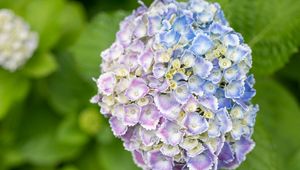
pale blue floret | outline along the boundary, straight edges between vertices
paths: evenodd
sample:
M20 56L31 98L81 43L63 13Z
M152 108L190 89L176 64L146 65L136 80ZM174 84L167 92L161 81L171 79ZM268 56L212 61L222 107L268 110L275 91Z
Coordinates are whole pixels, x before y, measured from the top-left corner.
M201 78L207 78L211 71L213 67L213 64L209 61L208 61L201 57L198 57L195 62L195 66L193 67L193 71L195 75L197 75Z
M197 35L192 43L191 47L190 45L190 50L196 55L203 55L207 53L208 51L212 49L214 45L211 39L207 36L203 34L198 34L200 35Z
M225 88L225 97L228 98L233 98L233 99L242 97L242 94L243 96L245 90L244 83L245 82L239 81L233 81L229 83Z
M203 93L203 89L202 87L205 82L206 81L202 79L198 76L194 75L190 77L188 81L189 88L192 93L197 94L201 94Z
M179 33L172 29L171 30L160 34L159 39L160 37L160 43L167 48L170 48L176 44L177 44L180 38L181 37Z

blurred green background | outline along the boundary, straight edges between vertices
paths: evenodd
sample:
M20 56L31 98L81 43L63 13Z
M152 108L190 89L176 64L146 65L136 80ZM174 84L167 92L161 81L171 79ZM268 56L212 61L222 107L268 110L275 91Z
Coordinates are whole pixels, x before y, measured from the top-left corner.
M35 54L25 66L15 73L10 73L0 68L0 170L132 170L137 169L133 162L129 153L124 150L121 142L113 137L106 120L99 113L99 108L89 103L89 99L96 93L96 88L91 78L99 76L100 52L112 43L120 20L138 6L136 0L0 0L0 8L8 8L13 10L19 15L23 17L40 36L40 44ZM252 71L255 75L257 81L256 85L257 93L254 102L260 105L254 136L256 147L239 169L244 170L300 170L300 55L298 51L300 46L300 0L215 0L220 3L233 28L242 33L247 43L252 47L254 65ZM150 4L152 0L147 0L145 4Z

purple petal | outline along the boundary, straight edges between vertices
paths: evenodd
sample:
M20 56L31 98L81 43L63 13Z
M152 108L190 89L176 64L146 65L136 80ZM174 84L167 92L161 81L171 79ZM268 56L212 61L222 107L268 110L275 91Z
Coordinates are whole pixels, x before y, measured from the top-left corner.
M138 62L142 67L145 70L143 71L148 71L152 64L154 57L154 55L151 49L149 49L151 48L147 49L144 53L139 56L138 57Z
M146 165L143 154L141 151L135 150L132 152L133 159L136 165L137 165L141 168L146 168Z
M136 78L132 80L130 84L128 89L126 90L125 94L128 98L129 99L133 101L137 100L145 96L149 91L149 89L146 83L143 79L139 78Z
M175 120L179 115L180 109L181 111L180 105L171 94L167 93L169 94L158 94L154 97L154 101L157 107L163 116L170 120Z
M115 85L116 85L116 80L115 76L112 72L108 72L103 74L102 74L97 81L97 84L99 91L105 95L109 95L113 94Z
M214 156L208 148L207 150L206 150L197 156L194 157L189 159L187 162L187 166L188 166L190 170L210 170L214 163Z
M153 70L152 70L154 77L158 79L163 77L166 73L167 71L167 67L162 63L157 63L153 65Z
M248 138L242 137L241 138L241 139L234 144L233 147L238 161L241 162L245 160L246 156L246 154L247 154L253 149L255 145L254 141Z
M133 126L139 122L140 117L141 113L141 109L138 105L134 104L129 104L124 106L125 113L123 119L124 123L129 126Z
M218 156L219 161L221 162L219 166L225 164L226 164L233 161L234 159L234 154L230 145L228 142L225 142L221 151L219 155Z
M217 89L217 85L216 85L209 81L207 81L203 84L203 88L202 86L204 93L204 94L209 95L211 95L215 93Z
M209 125L205 118L199 114L195 112L191 113L188 113L184 121L184 125L187 129L187 132L193 135L196 135L201 134L208 130Z
M213 46L213 43L208 36L201 34L200 34L196 36L190 48L191 52L192 50L194 54L199 55L203 55L207 53Z
M147 35L147 26L144 22L141 16L137 21L137 24L133 33L134 34L136 38L141 38Z
M156 131L152 130L147 130L143 128L140 128L140 135L142 143L146 146L151 146L159 142L159 138L156 135Z
M174 146L179 144L182 140L183 136L183 132L181 132L180 128L177 124L170 121L166 120L161 126L158 130L158 132L157 136L166 144L168 144Z
M197 99L193 96L191 96L184 106L183 109L184 111L188 113L191 112L195 112L199 106L199 103Z
M165 156L159 151L151 151L147 153L148 159L148 161L152 170L172 170L173 168L173 160L172 162L171 158Z
M124 123L115 117L111 117L109 120L110 125L114 135L116 136L120 136L125 134L128 128Z
M199 97L199 99L198 100L200 104L209 109L213 111L219 110L218 109L218 101L216 97L214 96L209 96L205 97Z
M148 17L148 35L151 36L155 34L160 30L162 26L162 22L161 22L162 20L160 16L150 16L152 17Z
M160 118L160 113L156 106L153 104L149 104L147 105L142 107L141 115L140 119L139 123L140 121L141 126L145 128L146 129L151 130L156 129L158 123Z

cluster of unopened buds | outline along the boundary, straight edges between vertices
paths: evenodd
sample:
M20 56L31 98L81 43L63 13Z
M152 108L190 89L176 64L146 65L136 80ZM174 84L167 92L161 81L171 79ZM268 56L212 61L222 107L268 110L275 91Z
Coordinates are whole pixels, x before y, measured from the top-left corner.
M182 169L200 170L219 169L233 169L239 166L245 159L246 154L253 149L254 143L251 137L258 107L251 104L251 99L255 95L253 75L247 75L252 64L251 49L245 44L241 35L237 33L229 26L219 5L215 3L209 3L203 0L191 0L187 2L177 2L173 0L156 0L149 8L143 4L122 22L115 41L110 48L102 52L102 73L96 81L98 89L98 93L91 101L100 105L102 114L109 118L110 125L115 136L121 138L124 143L125 149L132 152L136 164L143 169L163 170Z
M1 9L0 12L0 66L10 71L14 71L24 64L33 54L38 45L38 37L37 33L31 32L28 24L21 18L15 15L12 10L5 9Z

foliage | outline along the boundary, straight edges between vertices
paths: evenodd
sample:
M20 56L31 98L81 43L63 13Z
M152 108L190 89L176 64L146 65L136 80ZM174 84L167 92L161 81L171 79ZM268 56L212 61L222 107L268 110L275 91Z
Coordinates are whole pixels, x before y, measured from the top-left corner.
M114 138L105 118L98 113L99 108L89 103L89 99L96 93L92 78L99 75L100 52L113 42L121 20L134 8L138 5L134 0L93 1L43 0L0 0L0 8L10 8L23 17L40 35L40 41L38 49L34 55L25 66L16 72L12 73L0 69L0 170L116 170L121 169L128 170L137 169L133 162L130 154L124 150L119 140ZM257 92L254 102L260 105L254 136L256 143L254 151L249 154L246 161L239 169L244 170L273 170L300 169L300 134L298 129L300 117L300 110L299 106L300 98L300 54L296 52L300 46L300 34L297 33L300 28L300 0L210 0L220 2L232 26L245 37L245 41L252 47L254 66L252 70L257 80L256 88ZM86 18L92 18L89 22Z

